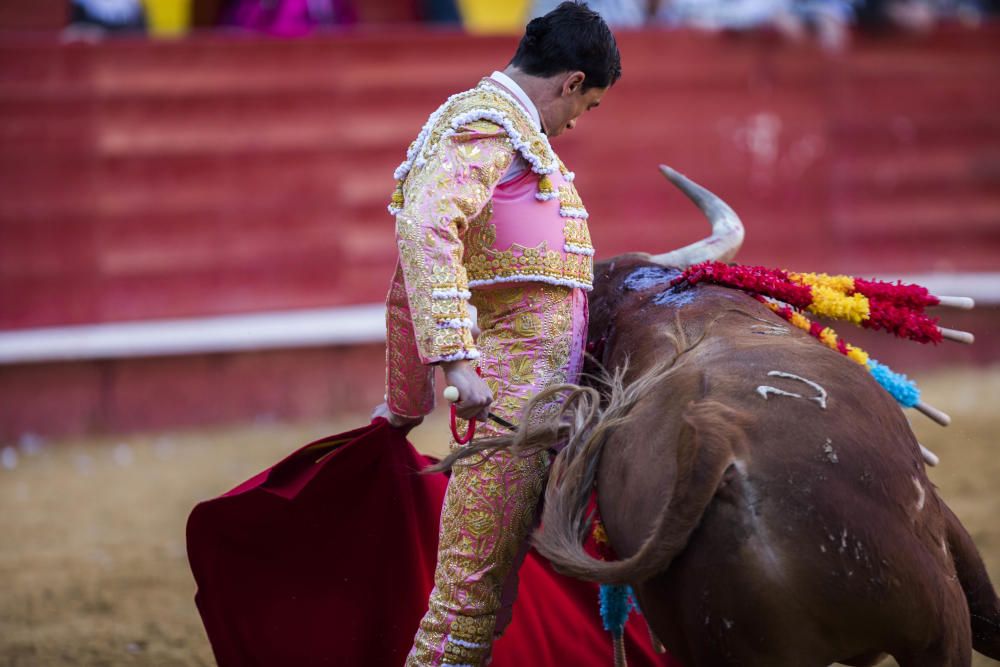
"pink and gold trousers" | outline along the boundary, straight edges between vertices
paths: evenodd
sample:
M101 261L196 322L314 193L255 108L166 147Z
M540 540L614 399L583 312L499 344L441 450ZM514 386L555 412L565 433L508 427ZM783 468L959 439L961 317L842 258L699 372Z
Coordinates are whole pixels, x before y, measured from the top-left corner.
M435 586L406 663L407 667L449 665L476 667L487 663L494 638L499 636L509 621L517 586L517 570L526 552L528 536L536 521L536 509L547 473L548 454L521 458L501 451L486 460L470 459L454 467L447 489L441 517ZM481 355L478 366L494 395L493 413L517 424L528 401L547 386L579 379L587 330L587 296L581 289L534 282L495 285L475 290L472 297L481 330L477 343ZM501 428L489 421L477 425L476 438L499 434Z

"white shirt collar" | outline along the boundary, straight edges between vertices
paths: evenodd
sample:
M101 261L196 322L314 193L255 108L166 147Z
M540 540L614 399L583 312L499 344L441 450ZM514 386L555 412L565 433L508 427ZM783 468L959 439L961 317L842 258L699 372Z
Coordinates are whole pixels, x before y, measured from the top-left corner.
M538 129L541 129L540 116L538 111L535 105L521 87L512 79L501 71L495 71L491 74L490 78L509 90L527 111L529 115L534 121Z

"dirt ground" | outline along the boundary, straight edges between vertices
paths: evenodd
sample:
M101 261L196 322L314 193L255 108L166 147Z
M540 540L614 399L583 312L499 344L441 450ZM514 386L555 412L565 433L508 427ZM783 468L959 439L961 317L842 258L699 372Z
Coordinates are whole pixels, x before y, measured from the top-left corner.
M193 602L194 586L186 560L184 538L185 519L196 501L219 494L311 439L365 423L365 415L333 422L294 425L258 424L217 430L58 442L25 436L20 443L0 443L0 667L147 665L153 667L214 665L212 655ZM1000 582L1000 375L1000 366L985 370L948 370L917 377L926 401L950 413L955 422L946 430L915 414L914 427L921 442L941 456L941 465L929 472L941 493L969 530L983 554L994 582ZM439 449L447 436L444 418L438 416L412 434L417 445L426 451ZM1000 664L977 655L976 667Z

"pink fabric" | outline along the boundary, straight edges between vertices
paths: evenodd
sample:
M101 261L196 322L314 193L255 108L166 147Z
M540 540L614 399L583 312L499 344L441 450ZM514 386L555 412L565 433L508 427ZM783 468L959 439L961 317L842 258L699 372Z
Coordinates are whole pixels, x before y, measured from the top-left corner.
M527 537L537 522L536 508L547 472L547 455L521 457L499 451L486 460L457 464L451 477L442 514L434 588L408 665L445 665L452 657L454 639L487 648L494 634L500 634L508 624L518 588L517 570L524 557ZM525 405L548 386L578 380L587 328L587 295L580 289L534 282L495 285L472 292L483 329L477 341L482 354L478 365L495 398L490 411L512 422L542 415L557 407L557 400L537 407L539 411L525 416ZM503 429L490 421L477 427L476 438L499 434ZM460 420L458 431L465 431L465 423ZM463 662L479 664L474 658ZM467 629L471 621L476 630Z
M581 289L573 289L572 294L573 301L570 352L569 362L566 367L566 382L578 383L583 364L589 314L589 306L586 294ZM498 633L503 631L509 624L514 604L518 594L520 566L530 550L530 542L525 539L516 557L514 566L504 582L501 597L501 604L497 620ZM540 516L536 513L535 527L537 527ZM561 443L554 449L561 450L565 443Z
M548 249L564 253L565 236L564 227L566 221L560 214L560 201L556 198L541 202L537 197L539 176L533 172L527 171L511 181L497 186L493 194L493 212L490 222L496 229L495 242L491 245L495 249L505 250L516 244L530 248L546 243ZM566 183L561 173L557 171L548 176L555 190Z
M482 330L477 341L482 354L478 364L483 377L494 393L492 412L514 423L519 423L523 417L522 411L530 399L551 385L577 381L582 367L588 320L588 298L584 290L532 282L525 282L478 288L473 291L472 303L477 309ZM477 428L476 439L506 432L498 425L489 420Z

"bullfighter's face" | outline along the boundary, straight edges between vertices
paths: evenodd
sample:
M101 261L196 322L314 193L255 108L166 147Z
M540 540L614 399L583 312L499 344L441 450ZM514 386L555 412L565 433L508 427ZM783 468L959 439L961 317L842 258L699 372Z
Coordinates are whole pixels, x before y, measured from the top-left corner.
M583 72L572 72L562 80L558 93L549 105L540 110L545 131L550 138L560 136L564 131L574 129L578 120L585 112L597 107L608 89L599 87L583 88L584 78Z

